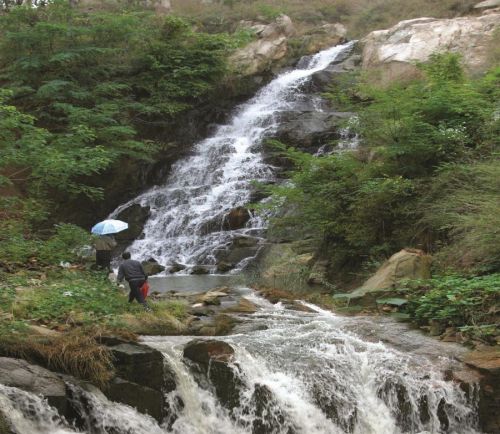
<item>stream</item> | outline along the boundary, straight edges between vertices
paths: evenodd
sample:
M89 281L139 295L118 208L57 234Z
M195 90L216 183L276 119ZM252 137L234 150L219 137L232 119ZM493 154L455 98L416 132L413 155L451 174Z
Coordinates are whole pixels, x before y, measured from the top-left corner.
M102 394L85 391L74 385L77 404L90 422L86 430L79 431L71 427L41 398L17 389L0 386L0 403L8 415L18 434L57 434L83 432L91 434L153 434L157 433L200 434L270 433L337 434L345 433L364 434L442 433L463 434L477 434L477 391L469 396L455 382L445 381L443 371L460 366L453 358L465 350L458 346L440 343L387 318L357 317L342 317L303 302L310 312L286 309L280 303L273 305L243 286L237 290L258 306L258 311L250 315L239 315L240 322L232 335L216 338L228 343L235 349L234 370L237 374L239 386L239 404L230 411L223 406L210 386L197 381L183 355L183 347L193 336L143 336L142 342L162 352L166 363L176 375L177 388L165 396L172 410L169 420L160 426L152 419L124 405L110 402ZM265 407L256 396L264 391Z

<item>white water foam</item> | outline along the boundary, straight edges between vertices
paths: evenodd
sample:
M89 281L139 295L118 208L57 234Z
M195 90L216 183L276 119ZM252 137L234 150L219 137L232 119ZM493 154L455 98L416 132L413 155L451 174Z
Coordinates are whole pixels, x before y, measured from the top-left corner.
M310 313L290 311L261 300L259 312L247 317L245 331L234 335L216 338L231 344L235 350L234 371L243 384L240 393L240 405L231 411L222 408L212 389L200 389L182 358L182 348L192 337L146 337L144 342L165 353L178 378L183 378L188 382L173 393L188 404L184 410L180 409L172 431L176 434L191 432L199 434L263 433L343 434L412 434L421 433L477 434L477 394L467 395L458 385L443 378L443 370L455 362L447 359L435 360L423 355L407 354L379 342L369 342L350 331L352 320L337 316L314 305L304 303L314 311ZM256 401L257 391L264 392L265 412ZM248 327L248 322L256 324L253 329Z

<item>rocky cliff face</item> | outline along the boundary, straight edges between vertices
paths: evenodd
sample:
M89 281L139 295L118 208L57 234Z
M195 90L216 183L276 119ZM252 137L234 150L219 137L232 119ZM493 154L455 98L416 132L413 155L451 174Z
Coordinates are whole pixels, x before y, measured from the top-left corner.
M488 49L493 40L495 32L500 26L500 13L489 13L476 17L463 17L452 19L421 18L401 22L389 29L372 32L362 40L363 47L363 69L368 70L378 69L380 73L380 80L384 83L414 76L417 70L416 63L427 61L433 53L449 51L459 53L463 56L463 62L466 68L473 73L487 68L488 56Z

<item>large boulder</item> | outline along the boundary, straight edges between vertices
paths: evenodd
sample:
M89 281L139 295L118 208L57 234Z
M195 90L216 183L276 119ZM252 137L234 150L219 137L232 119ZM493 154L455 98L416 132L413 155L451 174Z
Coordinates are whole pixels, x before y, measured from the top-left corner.
M475 9L487 9L500 7L500 0L484 0L486 1L482 1L474 6Z
M404 249L389 258L379 269L375 274L371 277L359 288L352 292L349 296L350 299L359 301L365 297L368 301L372 301L383 294L395 289L400 281L406 279L427 279L431 277L431 273L430 269L432 261L431 256L427 255L422 251L417 249Z
M285 15L281 15L272 23L268 25L250 22L244 22L240 23L241 27L248 29L256 35L257 39L244 47L239 49L231 56L230 61L234 69L244 76L248 76L257 74L268 71L279 61L285 58L288 51L288 38L294 34L294 27L290 18Z
M343 24L339 23L328 23L323 25L313 28L300 38L300 45L299 52L307 54L314 54L320 51L344 42L346 38L347 30Z
M450 51L461 54L464 66L470 71L478 72L488 67L488 50L493 40L494 35L500 24L500 13L479 16L463 17L448 19L420 18L401 22L389 29L371 32L362 42L363 46L363 69L380 69L380 82L386 83L403 78L411 78L417 74L416 62L426 62L433 53Z
M144 270L148 277L149 276L150 276L158 274L164 271L165 267L159 264L154 258L151 258L146 261L143 261L142 264Z
M352 113L343 112L313 111L299 112L296 111L292 112L286 112L281 115L281 121L278 129L273 136L280 141L303 151L315 153L320 146L341 138L341 131L346 121L352 117Z
M243 385L238 375L237 368L234 364L234 349L228 344L224 342L215 340L195 340L190 342L185 346L183 354L185 359L189 360L192 369L198 382L204 387L210 387L214 389L215 393L222 405L230 410L240 405L240 391Z
M0 384L17 388L40 395L45 397L50 405L56 408L61 415L65 415L68 411L70 405L66 395L66 387L64 381L54 373L46 369L36 365L31 364L24 360L2 357L0 357Z
M303 289L306 283L304 278L308 273L313 261L314 245L307 246L301 242L288 242L290 243L269 244L266 248L258 264L258 268L260 276L260 281L264 285L279 289L283 289L287 290L294 289Z
M132 204L117 214L116 218L123 221L127 222L129 225L128 229L115 235L115 238L117 242L125 247L133 241L141 237L143 232L144 226L150 216L150 206L142 206L139 204Z
M113 356L116 375L104 392L109 399L135 407L139 412L148 414L160 422L167 416L169 409L164 397L166 393L173 391L176 387L176 381L175 374L168 369L160 352L145 345L134 343L123 343L109 346Z

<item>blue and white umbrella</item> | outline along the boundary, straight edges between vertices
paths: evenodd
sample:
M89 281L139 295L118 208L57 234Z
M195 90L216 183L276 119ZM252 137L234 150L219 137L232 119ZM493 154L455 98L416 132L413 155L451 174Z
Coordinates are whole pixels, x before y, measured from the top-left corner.
M96 225L92 227L91 232L98 235L112 234L120 232L128 228L128 223L118 220L108 219L110 220L105 220L96 224Z

